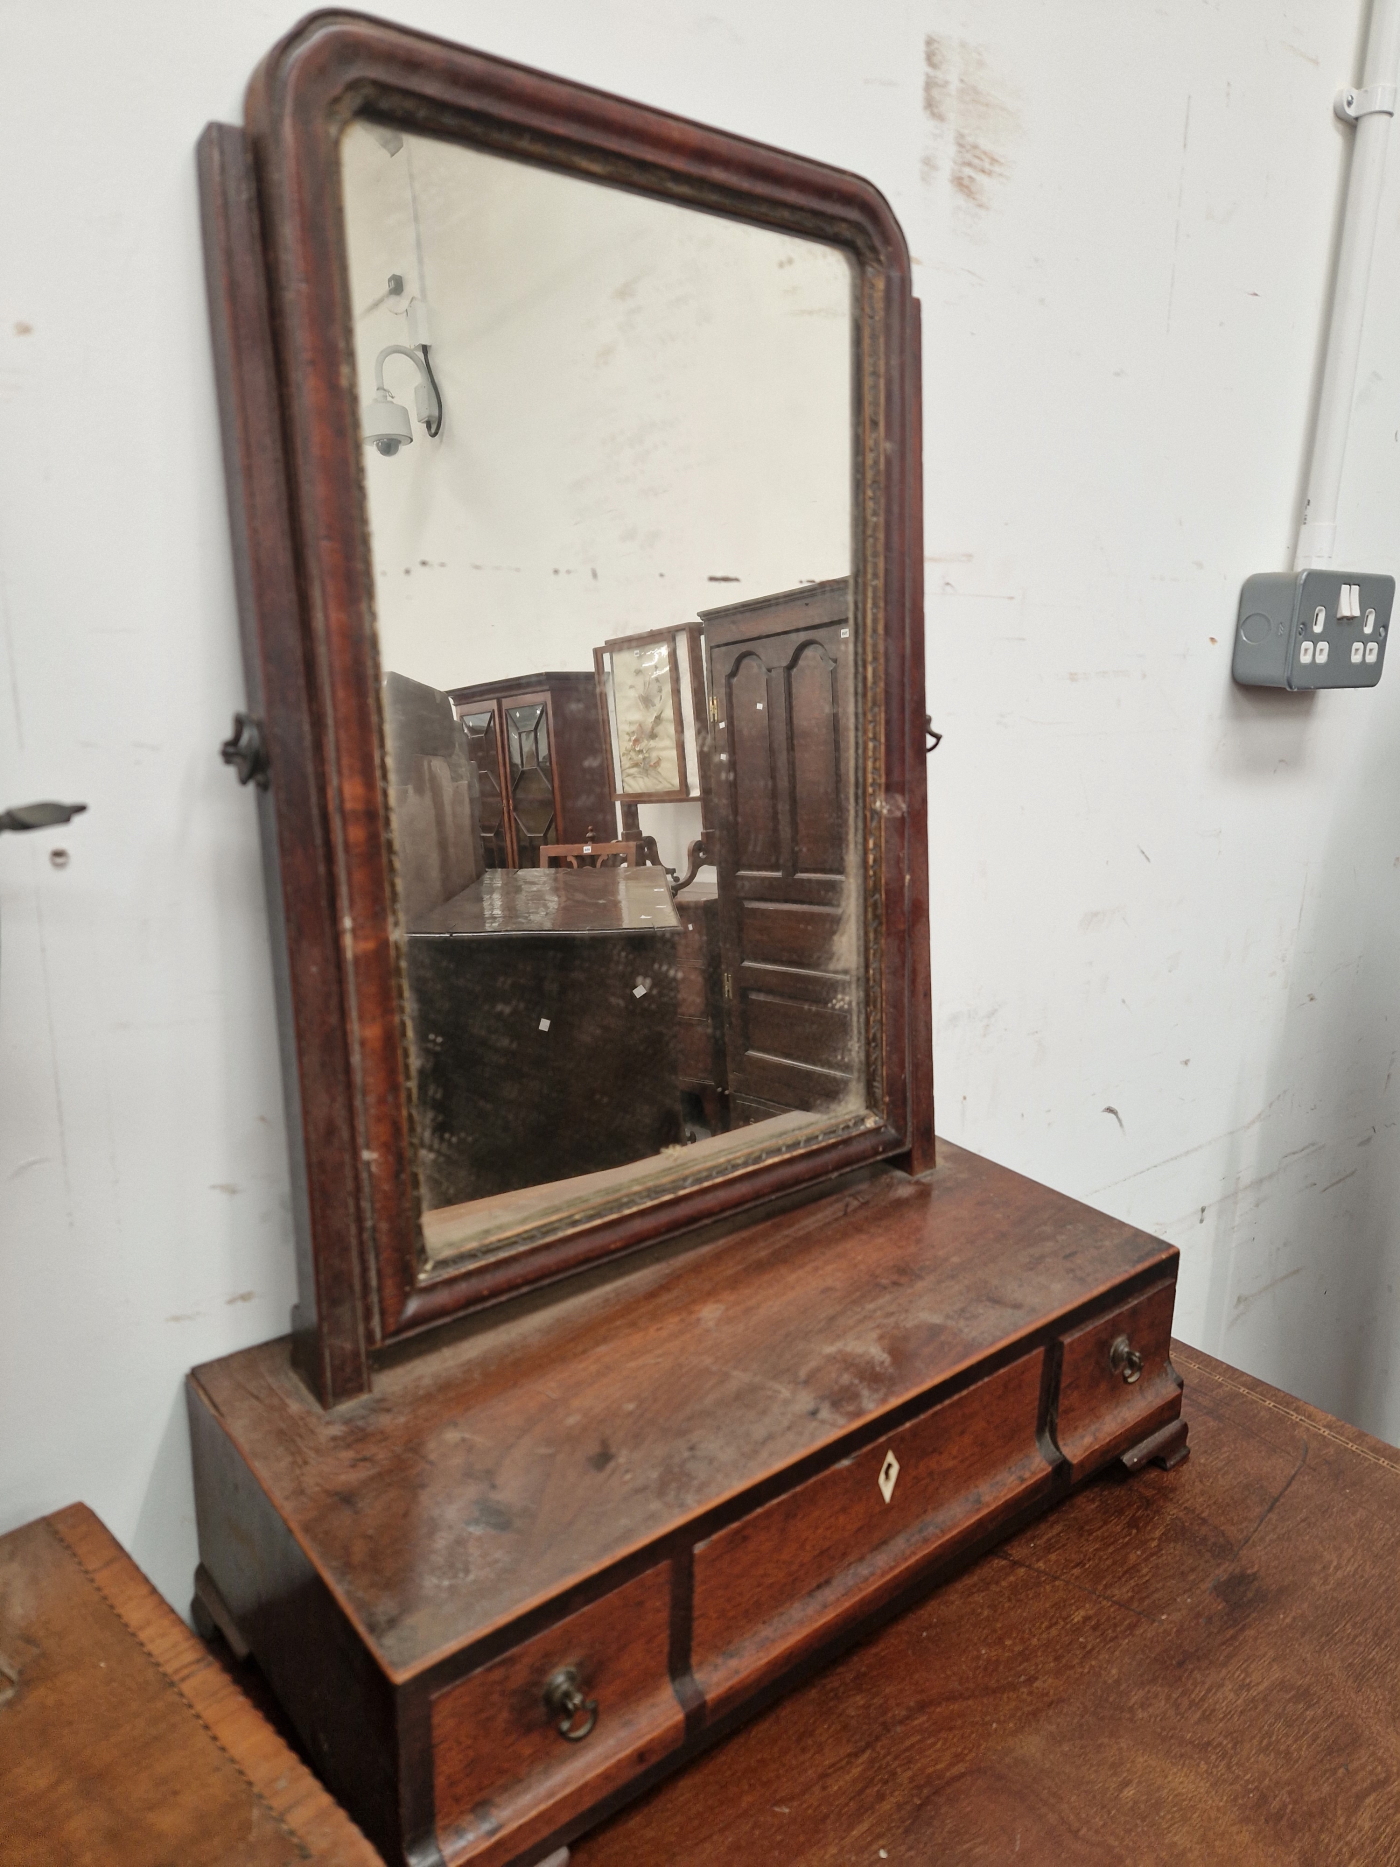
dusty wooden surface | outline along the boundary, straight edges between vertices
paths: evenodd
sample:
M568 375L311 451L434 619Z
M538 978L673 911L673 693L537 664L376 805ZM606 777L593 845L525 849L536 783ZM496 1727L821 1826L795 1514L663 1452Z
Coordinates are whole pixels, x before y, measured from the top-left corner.
M948 1144L938 1172L918 1182L879 1168L819 1200L509 1319L380 1372L371 1395L326 1414L292 1373L285 1339L204 1365L190 1377L197 1411L219 1421L390 1675L408 1676L436 1657L808 1456L834 1456L833 1441L907 1401L1014 1352L1028 1352L1126 1281L1174 1277L1174 1248ZM1133 1421L1158 1397L1175 1409L1175 1383L1153 1377L1121 1393Z
M1185 1379L1192 1455L1180 1468L1096 1481L576 1847L573 1867L714 1867L769 1860L799 1867L860 1863L1168 1863L1392 1863L1400 1852L1400 1452L1195 1351L1177 1346L1173 1360Z
M490 869L460 893L420 918L411 930L415 935L465 938L534 935L652 934L678 931L680 923L662 870L625 867L596 869L540 868Z
M0 1538L0 1862L6 1867L205 1867L281 1867L313 1860L345 1867L378 1867L379 1857L200 1641L182 1624L87 1507L76 1505Z

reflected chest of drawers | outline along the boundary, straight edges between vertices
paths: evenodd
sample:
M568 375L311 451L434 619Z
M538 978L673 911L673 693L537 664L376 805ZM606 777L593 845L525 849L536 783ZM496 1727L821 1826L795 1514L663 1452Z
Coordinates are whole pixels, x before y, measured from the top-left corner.
M718 900L715 884L698 881L675 899L683 937L676 943L677 997L677 1039L680 1088L697 1096L711 1132L722 1132L728 1125L724 1030L725 1026L720 959Z

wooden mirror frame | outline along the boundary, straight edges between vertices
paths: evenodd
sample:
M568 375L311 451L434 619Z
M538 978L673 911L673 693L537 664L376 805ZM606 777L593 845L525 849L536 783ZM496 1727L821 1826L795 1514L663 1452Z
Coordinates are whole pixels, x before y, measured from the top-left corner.
M210 124L199 147L206 253L250 714L242 750L259 787L288 1112L300 1295L293 1321L294 1363L325 1406L368 1390L374 1352L428 1327L598 1261L878 1158L921 1172L933 1165L924 722L918 311L904 238L878 190L846 173L366 16L328 11L308 16L267 55L248 88L245 131ZM406 1028L396 950L371 577L341 197L339 134L351 116L364 117L842 247L854 271L852 613L860 622L858 806L864 864L868 1125L741 1161L719 1177L488 1260L423 1276L409 1115Z

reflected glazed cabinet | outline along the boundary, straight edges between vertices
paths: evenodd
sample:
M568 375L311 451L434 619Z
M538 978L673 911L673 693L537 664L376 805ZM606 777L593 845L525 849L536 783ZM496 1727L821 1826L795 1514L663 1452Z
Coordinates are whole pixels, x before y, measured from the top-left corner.
M614 834L616 820L598 716L596 685L592 673L559 671L447 690L465 733L480 787L481 829L485 866L503 868L537 867L542 843L583 843L590 830L605 841Z
M932 1175L869 1168L809 1199L637 1260L609 1279L496 1314L490 1325L382 1369L372 1394L327 1414L300 1384L282 1340L195 1370L189 1389L202 1558L224 1611L253 1649L326 1780L391 1863L537 1862L885 1616L1112 1460L1182 1457L1181 1385L1168 1360L1177 1250L983 1160L946 1145Z

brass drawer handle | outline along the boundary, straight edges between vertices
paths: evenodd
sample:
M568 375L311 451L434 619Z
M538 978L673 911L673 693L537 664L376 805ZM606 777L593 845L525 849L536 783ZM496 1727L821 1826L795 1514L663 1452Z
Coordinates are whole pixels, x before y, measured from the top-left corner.
M1128 1336L1124 1334L1116 1337L1109 1350L1109 1364L1112 1371L1120 1375L1125 1383L1131 1385L1140 1379L1143 1369L1142 1354L1131 1346Z
M567 1666L557 1670L546 1683L544 1690L544 1704L560 1735L570 1742L579 1742L588 1736L596 1724L598 1713L597 1701L584 1698L577 1668ZM576 1724L579 1714L584 1714L584 1722Z

